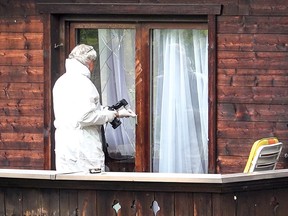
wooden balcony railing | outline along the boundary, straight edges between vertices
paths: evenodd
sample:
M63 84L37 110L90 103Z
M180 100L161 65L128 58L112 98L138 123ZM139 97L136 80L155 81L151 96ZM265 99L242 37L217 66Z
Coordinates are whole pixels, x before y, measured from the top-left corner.
M286 204L288 200L288 169L247 174L241 173L223 175L219 174L171 174L149 173L125 173L111 172L94 174L82 173L74 173L66 174L53 171L4 169L0 171L0 215L28 216L65 215L79 215L94 216L117 215L128 216L132 215L143 216L155 215L160 216L180 215L197 216L213 215L218 216L244 216L287 215Z

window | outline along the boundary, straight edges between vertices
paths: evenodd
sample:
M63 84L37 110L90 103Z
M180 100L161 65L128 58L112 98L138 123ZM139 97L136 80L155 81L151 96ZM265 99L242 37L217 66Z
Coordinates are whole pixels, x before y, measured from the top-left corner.
M94 46L99 56L97 65L92 79L102 97L102 105L111 105L123 98L128 101L132 109L136 110L138 116L137 120L131 119L121 119L122 123L119 128L114 129L108 124L105 130L106 140L108 144L108 152L111 158L118 160L117 164L109 164L113 171L140 171L165 172L196 173L208 173L208 32L206 24L194 24L180 23L176 24L158 23L117 24L101 23L92 23L70 22L70 51L76 44L84 43ZM142 67L142 71L134 71L138 59Z
M52 79L52 82L45 82L47 89L51 88L56 79L61 73L56 71L63 71L65 57L76 43L76 32L80 29L88 29L97 31L97 29L132 29L126 26L128 22L135 30L135 59L140 61L142 69L135 71L135 107L138 115L135 139L135 171L148 171L157 170L155 163L157 159L156 146L153 150L154 141L156 144L157 132L155 122L156 117L152 115L154 103L155 93L152 87L154 77L158 72L154 69L156 59L152 52L153 48L152 39L154 34L152 29L194 29L196 23L206 24L205 29L197 27L195 29L201 30L208 29L208 69L209 73L208 86L208 100L209 105L208 114L208 136L209 138L208 173L216 173L216 124L217 120L216 73L216 17L222 13L222 5L218 4L200 3L202 4L176 3L114 3L76 3L72 1L52 3L46 0L37 0L36 4L39 12L45 14L44 24L50 28L44 28L45 35L47 36L43 45L46 52L50 53L50 55L45 55L44 62L46 66L44 68L47 79ZM53 140L53 127L51 127L51 132L44 140L47 151L47 165L51 159L53 168L54 145ZM45 109L50 109L52 104L49 91L45 95ZM45 125L53 125L53 115L47 111L45 118ZM198 137L200 131L197 131L197 140L200 142L205 142L203 138ZM202 120L205 115L203 111L203 106L201 105ZM157 26L151 27L154 22L161 23ZM201 133L205 131L205 127L201 127ZM80 21L85 22L85 27L81 25ZM51 42L55 47L51 50ZM160 89L158 84L156 87L157 91ZM117 26L112 26L118 23Z
M72 47L81 43L92 45L98 53L98 60L95 67L95 70L91 79L101 96L102 104L105 105L111 106L124 99L128 102L128 106L133 110L135 110L135 28L130 25L124 25L120 26L114 25L110 26L104 25L93 25L92 28L87 28L87 25L83 24L72 24L73 36L75 32L75 41L72 42ZM107 152L106 157L107 166L113 171L134 171L135 145L135 129L136 119L132 118L124 118L120 120L121 124L115 128L110 124L105 125L104 129L105 139L107 146L103 146ZM115 161L119 161L118 165L115 166ZM112 164L110 160L114 161Z
M154 172L191 173L207 173L208 169L208 49L207 30L191 28L192 29L152 29L152 48L151 52L152 58L152 129L153 136L151 144L152 150L152 166Z

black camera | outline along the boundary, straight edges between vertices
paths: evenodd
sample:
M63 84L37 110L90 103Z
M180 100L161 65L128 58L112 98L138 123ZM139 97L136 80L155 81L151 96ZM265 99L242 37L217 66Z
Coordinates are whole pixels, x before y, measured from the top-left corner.
M122 106L126 107L128 104L128 102L124 99L123 99L119 101L114 105L110 106L108 106L109 111L110 110L117 110L121 108ZM111 122L110 123L115 130L120 124L121 126L121 121L116 117L117 118L113 118L115 119Z

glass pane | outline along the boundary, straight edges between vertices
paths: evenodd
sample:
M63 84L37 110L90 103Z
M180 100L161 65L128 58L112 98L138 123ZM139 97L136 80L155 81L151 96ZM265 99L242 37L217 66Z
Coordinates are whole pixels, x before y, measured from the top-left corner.
M92 79L93 82L96 86L102 98L102 105L106 106L106 105L110 106L115 104L122 99L125 99L128 103L132 110L135 110L135 29L79 29L77 36L78 40L77 43L85 43L93 46L99 55L95 69L96 70ZM135 143L135 119L131 118L120 119L121 125L115 129L109 124L106 125L105 130L105 135L108 146L108 151L111 158L119 160L126 160L133 161L133 165L130 164L128 170L134 169ZM125 162L121 164L125 167Z
M81 44L82 43L93 46L97 53L97 55L99 55L99 48L98 33L98 29L79 29L77 32L77 44ZM97 63L95 67L95 71L91 74L91 79L92 81L95 85L99 93L100 93L99 88L101 85L100 81L99 68L99 56L98 56ZM101 95L100 96L101 98Z
M207 173L208 165L207 161L208 159L208 73L207 30L177 29L178 30L166 29L154 29L152 32L152 78L153 82L152 87L153 97L152 124L152 166L153 172L192 173Z

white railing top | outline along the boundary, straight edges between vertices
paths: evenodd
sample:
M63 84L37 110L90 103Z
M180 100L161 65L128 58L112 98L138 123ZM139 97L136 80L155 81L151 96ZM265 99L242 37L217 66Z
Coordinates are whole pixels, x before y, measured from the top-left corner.
M173 173L159 173L137 172L105 172L94 174L86 173L82 172L72 173L61 173L56 171L50 170L34 170L12 169L0 169L0 178L8 178L31 179L61 180L94 181L137 182L154 182L187 183L229 183L249 181L279 178L288 177L288 169L279 169L270 171L266 171L256 172L245 174L246 173L224 174L195 174Z

